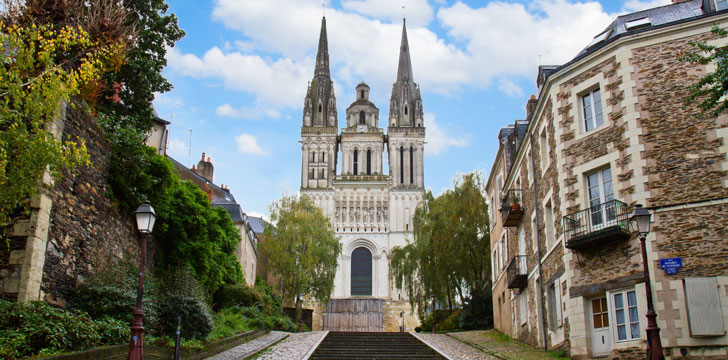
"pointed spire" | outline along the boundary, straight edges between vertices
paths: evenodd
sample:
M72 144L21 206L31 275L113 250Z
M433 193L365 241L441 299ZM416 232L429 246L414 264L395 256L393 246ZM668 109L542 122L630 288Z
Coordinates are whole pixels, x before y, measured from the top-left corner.
M325 15L322 19L321 29L317 54L316 61L316 65L315 70L314 77L321 75L328 77L330 76L328 46L326 26L326 20Z
M411 60L409 52L409 48L407 35L406 28L406 19L403 19L403 25L401 42L398 67L397 78L397 82L413 81L413 76L412 71Z

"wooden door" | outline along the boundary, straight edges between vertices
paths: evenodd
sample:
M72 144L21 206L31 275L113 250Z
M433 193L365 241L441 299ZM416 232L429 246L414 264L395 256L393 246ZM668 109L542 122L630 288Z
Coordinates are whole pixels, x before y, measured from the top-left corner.
M612 335L609 325L609 318L608 314L607 301L606 297L591 299L592 349L592 355L595 356L607 355L611 352L613 344Z

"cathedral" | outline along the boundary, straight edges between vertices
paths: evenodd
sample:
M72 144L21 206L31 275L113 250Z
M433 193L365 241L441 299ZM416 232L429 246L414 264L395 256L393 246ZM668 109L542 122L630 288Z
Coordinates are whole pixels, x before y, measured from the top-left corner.
M301 194L310 197L329 218L342 246L333 292L329 305L314 305L313 330L352 331L389 331L412 330L418 323L403 294L396 289L389 278L389 261L391 248L404 245L412 236L414 211L423 202L424 188L423 156L425 141L425 129L423 125L423 109L419 86L414 82L405 22L403 26L397 74L391 93L387 132L379 125L379 109L370 100L370 87L363 82L356 86L356 98L346 109L346 125L339 131L335 92L330 73L326 21L325 16L322 21L314 75L308 87L304 105L301 132L302 155ZM386 158L388 173L383 172Z

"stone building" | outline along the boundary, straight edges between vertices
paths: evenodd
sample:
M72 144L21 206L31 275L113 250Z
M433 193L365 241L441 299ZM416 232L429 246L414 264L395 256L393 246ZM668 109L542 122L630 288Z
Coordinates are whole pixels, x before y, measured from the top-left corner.
M336 234L340 239L343 251L340 258L331 301L325 309L318 304L313 315L313 328L352 331L399 331L401 325L411 329L418 323L402 294L395 289L389 280L389 251L396 246L403 246L412 235L412 219L416 207L422 202L424 190L423 155L425 134L422 105L419 87L413 80L406 29L403 25L397 77L391 92L387 133L379 125L379 110L370 100L370 87L363 82L356 86L356 98L346 110L346 123L339 133L334 85L330 76L326 22L325 17L322 21L315 71L305 98L301 132L302 153L301 194L310 197L329 218ZM384 172L385 159L388 165L388 173Z
M537 79L538 93L526 105L526 119L500 130L500 146L486 186L491 208L491 247L495 324L498 329L518 339L541 347L565 349L572 358L645 358L647 301L639 241L627 222L635 204L642 204L652 212L652 229L647 238L648 268L662 345L667 358L728 358L728 158L728 115L700 116L696 105L684 105L689 85L716 68L712 65L699 66L680 61L680 55L696 49L689 42L700 39L717 46L728 46L728 39L721 39L710 32L713 25L728 26L725 0L683 1L618 17L570 62L559 66L540 66ZM676 274L669 274L660 267L660 260L679 258L683 265Z

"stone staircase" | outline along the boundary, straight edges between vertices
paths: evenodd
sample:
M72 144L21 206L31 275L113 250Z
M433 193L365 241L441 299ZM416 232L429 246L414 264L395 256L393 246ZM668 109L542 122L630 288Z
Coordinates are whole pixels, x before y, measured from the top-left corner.
M309 360L322 360L326 359L351 360L394 359L429 360L442 360L446 359L409 333L360 332L330 332L311 356Z

